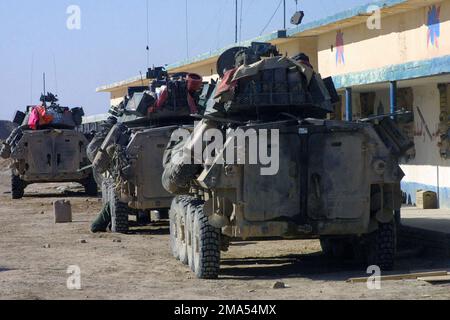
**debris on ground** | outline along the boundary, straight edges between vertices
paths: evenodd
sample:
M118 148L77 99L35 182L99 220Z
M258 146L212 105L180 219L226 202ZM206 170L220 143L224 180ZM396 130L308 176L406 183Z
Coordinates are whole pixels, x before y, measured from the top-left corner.
M287 288L286 284L284 282L278 281L273 284L273 289L283 289Z
M65 186L60 186L62 187L58 187L57 190L58 192L66 194L64 193L67 193L69 190L69 188Z
M413 280L417 279L421 277L434 277L447 276L449 272L445 271L432 271L432 272L410 273L405 274L401 274L382 276L380 278L381 281L385 281L406 280ZM346 281L346 282L351 283L360 283L367 282L369 278L370 277L362 277L360 278L351 278Z
M70 201L63 200L59 200L54 203L54 209L55 223L68 223L72 222L72 212L71 205Z
M423 281L433 284L441 284L450 283L450 272L449 274L442 276L436 276L420 277L416 280Z

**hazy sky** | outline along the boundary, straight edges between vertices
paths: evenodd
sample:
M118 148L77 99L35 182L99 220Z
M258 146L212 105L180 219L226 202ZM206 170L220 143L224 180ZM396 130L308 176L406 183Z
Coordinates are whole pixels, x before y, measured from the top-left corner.
M0 119L11 119L16 109L23 109L28 104L37 103L42 89L42 72L47 73L47 89L58 93L62 104L72 106L83 106L87 114L106 112L109 107L109 94L95 92L96 87L138 75L140 70L145 74L147 63L146 43L147 35L147 0L0 0L0 96L3 102L0 108ZM234 0L188 0L189 57L228 45L234 41ZM149 0L151 64L158 65L170 64L187 58L186 42L185 0ZM280 2L279 0L242 0L242 40L259 36ZM369 0L299 0L299 8L306 12L305 23L369 2ZM81 30L69 30L66 25L69 15L66 11L70 5L77 5L81 10ZM282 5L264 33L282 28ZM295 10L295 0L286 0L288 20Z

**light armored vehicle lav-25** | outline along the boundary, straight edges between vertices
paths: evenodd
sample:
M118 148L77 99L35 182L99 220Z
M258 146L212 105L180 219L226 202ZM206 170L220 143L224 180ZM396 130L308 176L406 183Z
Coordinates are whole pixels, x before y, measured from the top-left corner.
M171 248L175 257L192 268L198 278L217 278L220 268L220 252L228 249L231 240L319 239L326 255L336 256L356 254L368 263L386 270L393 268L396 248L395 212L401 207L400 182L404 175L398 164L400 158L412 145L399 131L389 116L353 122L327 120L327 114L334 112L333 104L339 99L331 78L323 79L315 72L304 53L292 58L279 55L276 48L270 44L254 43L250 48L239 47L228 50L220 57L217 66L221 79L211 94L202 120L187 138L180 139L181 134L174 135L166 151L164 166L163 184L168 191L178 195L173 201L170 212ZM274 163L250 160L256 156L270 155Z
M18 126L3 144L0 154L4 159L12 159L12 167L11 190L13 199L19 199L23 197L26 186L35 183L68 182L77 182L84 186L86 194L90 196L97 196L97 186L91 170L85 168L90 164L86 154L86 148L89 142L89 136L75 130L80 125L84 113L82 108L69 108L60 106L55 95L49 93L41 96L41 104L36 106L29 106L25 113L18 111L13 122Z
M109 211L110 219L110 227L113 232L126 233L129 229L129 215L136 215L139 222L151 222L151 212L156 211L161 218L167 218L173 196L164 189L161 183L161 176L163 171L162 160L164 152L173 131L181 127L193 127L194 120L191 115L199 112L197 106L203 84L201 76L185 73L169 75L161 67L149 71L148 77L153 80L149 87L130 88L128 95L122 103L110 109L110 113L114 116L106 123L103 131L98 133L88 148L90 154L92 154L94 170L102 184L103 202Z

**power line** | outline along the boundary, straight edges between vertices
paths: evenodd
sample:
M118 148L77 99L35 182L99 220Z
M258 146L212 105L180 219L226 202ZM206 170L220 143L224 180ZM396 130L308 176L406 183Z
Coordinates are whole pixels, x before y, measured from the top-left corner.
M30 86L30 106L33 102L33 82L34 64L34 53L32 53L31 63Z
M147 54L147 68L150 68L150 39L149 22L149 0L147 0L146 2L146 6L147 12L146 10L147 20L147 36L146 40L147 44L146 48Z
M243 15L243 4L244 0L241 0L240 15L240 22L239 39L239 43L241 43L242 39L242 31Z
M193 45L194 46L190 47L190 51L192 51L197 48L203 43L202 40L204 40L205 34L207 31L211 29L211 24L212 26L215 22L219 22L220 25L221 23L221 19L219 18L223 16L223 1L218 7L216 12L215 14L208 23L205 23L203 29L198 34L194 41L192 41ZM213 39L216 37L210 37Z
M261 32L260 34L261 36L270 24L278 11L280 7L283 2L283 0L280 0L280 1L275 11L271 17L266 25Z
M53 63L54 69L55 85L55 91L57 95L59 94L58 89L57 73L56 62L55 54L53 54Z
M238 41L238 0L235 0L235 43L239 42Z
M186 7L185 15L186 27L185 25L186 31L186 56L188 60L189 58L189 33L188 16L188 0L186 0L185 3L185 9Z
M219 49L221 40L221 36L222 26L224 16L223 14L219 16L219 21L217 29L216 40L216 49ZM223 5L226 2L222 2Z

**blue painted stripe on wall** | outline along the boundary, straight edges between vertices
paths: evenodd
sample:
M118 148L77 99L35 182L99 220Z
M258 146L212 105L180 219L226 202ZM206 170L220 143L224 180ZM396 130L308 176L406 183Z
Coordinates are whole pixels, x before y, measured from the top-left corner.
M450 73L450 55L426 60L410 62L396 65L392 65L385 67L366 71L335 76L333 78L336 88L340 89L353 86L377 83L404 80L431 76L448 73Z
M412 204L416 204L416 190L423 190L437 192L437 187L435 186L411 182L402 182L401 185L402 191L406 193L408 198L411 198ZM439 187L439 204L440 208L450 208L450 188L444 187Z

